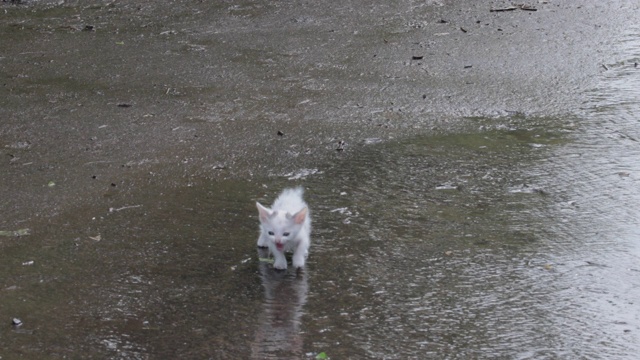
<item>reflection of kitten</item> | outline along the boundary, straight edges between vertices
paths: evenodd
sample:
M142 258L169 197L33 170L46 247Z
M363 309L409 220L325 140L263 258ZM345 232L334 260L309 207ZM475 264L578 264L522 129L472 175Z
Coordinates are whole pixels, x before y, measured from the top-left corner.
M270 210L256 202L259 214L261 233L257 243L258 247L268 247L275 257L274 268L279 269L287 269L287 264L284 252L294 250L292 262L294 267L299 268L304 266L310 244L311 221L308 207L302 198L303 189L299 187L294 189L285 189L275 201Z
M308 294L308 279L305 271L297 272L274 271L267 262L261 261L258 266L264 294L260 315L255 318L255 334L251 346L251 360L277 359L310 359L303 351L305 341L305 333L300 331ZM257 248L258 257L265 258L269 256L269 250L265 248Z

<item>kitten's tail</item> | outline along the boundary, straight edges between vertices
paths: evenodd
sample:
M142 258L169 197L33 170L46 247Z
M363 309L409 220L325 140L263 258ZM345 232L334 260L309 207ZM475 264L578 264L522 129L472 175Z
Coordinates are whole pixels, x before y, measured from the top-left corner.
M281 195L279 196L286 197L293 196L298 197L302 199L304 193L304 189L301 185L297 187L284 189Z

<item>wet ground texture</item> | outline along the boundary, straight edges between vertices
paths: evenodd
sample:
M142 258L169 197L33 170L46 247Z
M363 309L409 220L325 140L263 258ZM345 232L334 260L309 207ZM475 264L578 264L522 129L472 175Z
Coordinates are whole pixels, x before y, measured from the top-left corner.
M639 6L633 1L539 1L518 5L503 1L292 2L248 1L201 2L24 0L0 3L0 354L1 358L217 359L412 359L634 359L640 348L639 178L640 48ZM314 218L311 253L305 271L274 272L267 254L255 247L259 227L254 202L271 203L283 186L303 185Z

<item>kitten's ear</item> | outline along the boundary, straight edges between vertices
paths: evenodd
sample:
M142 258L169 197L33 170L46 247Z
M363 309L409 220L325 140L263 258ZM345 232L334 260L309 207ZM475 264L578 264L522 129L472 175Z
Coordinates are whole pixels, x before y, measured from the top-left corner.
M306 207L304 208L295 214L294 213L293 217L295 224L302 224L306 218L308 212L308 208Z
M258 202L256 202L256 205L259 212L259 217L261 222L266 222L267 220L271 215L270 210L262 205Z

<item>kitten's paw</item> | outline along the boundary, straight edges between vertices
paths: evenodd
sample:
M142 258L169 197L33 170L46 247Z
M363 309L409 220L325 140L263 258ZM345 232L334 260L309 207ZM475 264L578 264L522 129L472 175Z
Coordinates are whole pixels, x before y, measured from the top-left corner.
M305 262L304 258L302 259L298 259L294 258L292 262L293 266L296 268L303 268L305 264Z
M286 260L284 262L280 262L276 261L274 264L274 268L277 270L285 270L287 269L287 265Z

